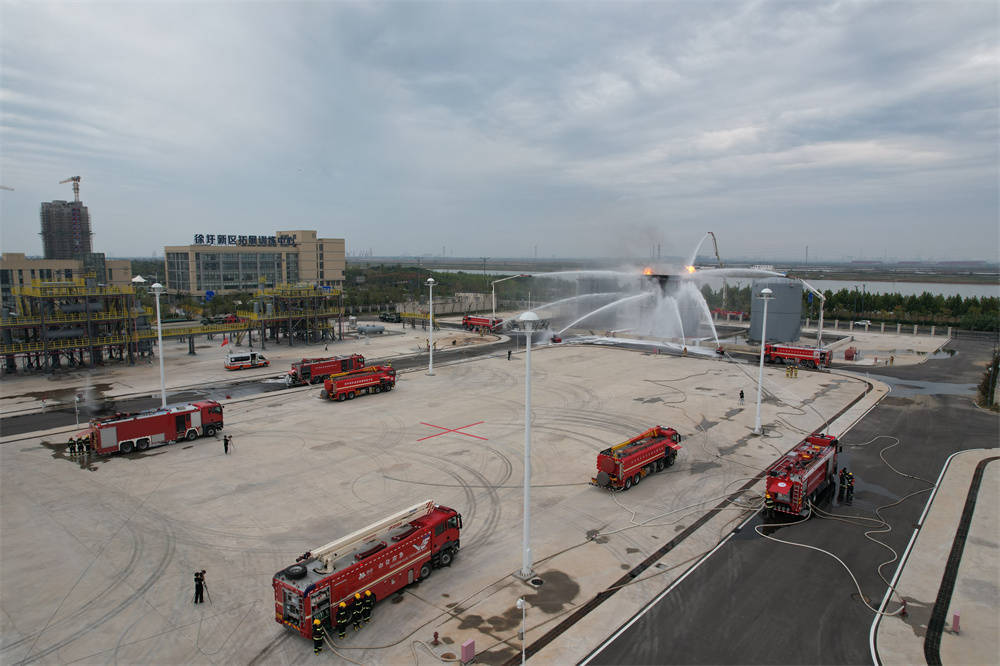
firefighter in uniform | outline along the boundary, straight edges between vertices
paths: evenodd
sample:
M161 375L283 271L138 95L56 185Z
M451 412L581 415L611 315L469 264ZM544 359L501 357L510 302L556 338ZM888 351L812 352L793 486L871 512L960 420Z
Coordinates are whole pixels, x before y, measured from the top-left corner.
M75 455L76 451L76 445L75 440L71 437L68 442L67 448L68 452L71 457Z
M853 473L848 472L846 478L847 491L846 492L846 498L849 503L853 501L854 487L854 477Z
M369 624L374 604L374 598L370 590L367 590L362 600L362 613L364 624Z
M843 500L846 491L847 477L848 473L845 467L840 470L839 475L839 485L838 498Z
M354 631L356 632L360 630L362 622L362 606L363 604L360 593L356 593L351 609L352 613L352 620Z
M345 638L347 626L351 616L351 614L345 602L341 602L337 610L336 617L337 630L339 639L343 639Z
M324 636L324 629L320 619L314 619L313 625L312 636L313 640L314 654L318 654L322 651Z
M774 510L774 502L772 497L770 493L766 493L765 496L764 502L765 516L769 517L773 516Z

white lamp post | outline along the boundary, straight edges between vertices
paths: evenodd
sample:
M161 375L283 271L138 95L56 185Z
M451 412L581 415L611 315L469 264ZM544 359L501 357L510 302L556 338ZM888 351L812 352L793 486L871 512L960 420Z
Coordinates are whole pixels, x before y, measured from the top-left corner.
M519 598L516 603L516 607L522 611L521 636L521 644L522 648L521 653L521 662L522 666L525 664L525 660L526 628L525 624L526 616L526 607L527 605L523 598Z
M436 284L434 279L431 276L425 283L429 288L429 336L428 340L429 350L429 363L428 376L434 376L433 365L433 286Z
M497 283L512 279L526 277L533 277L529 274L519 274L499 279L491 282L492 300L492 317L490 326L491 330L496 317L496 305L495 286Z
M158 351L160 373L161 407L166 408L165 380L162 338L162 324L160 312L160 302L159 297L164 291L164 286L157 282L150 287L155 297L157 321L157 329Z
M766 287L761 290L759 298L764 301L764 308L762 321L761 340L757 398L755 427L753 432L758 435L762 434L761 423L761 403L764 356L766 341L766 330L768 302L772 299L773 291Z
M519 573L520 577L527 579L533 576L530 543L530 521L531 445L531 336L535 323L539 321L539 317L534 312L528 311L521 314L518 319L521 323L525 333L526 345L525 370L525 432L523 498L524 506L523 510L524 514L522 546L522 567Z

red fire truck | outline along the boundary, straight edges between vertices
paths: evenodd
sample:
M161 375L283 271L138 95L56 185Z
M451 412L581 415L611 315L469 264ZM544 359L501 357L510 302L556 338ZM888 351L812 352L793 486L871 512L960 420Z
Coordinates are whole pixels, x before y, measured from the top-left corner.
M832 359L832 355L829 350L806 347L800 347L767 343L764 350L764 358L767 363L772 363L779 361L783 363L796 364L809 368L815 368L823 366L829 366Z
M597 476L591 479L592 485L619 490L627 490L638 483L644 477L673 465L680 446L681 436L675 429L655 426L641 434L617 445L599 452L597 459Z
M75 440L86 439L90 449L100 454L108 454L116 452L129 453L136 449L140 451L180 440L192 441L199 436L212 436L223 427L223 407L217 402L208 400L130 414L117 414L113 416L91 420L89 428L76 434Z
M390 366L369 366L361 369L329 377L324 382L323 394L329 399L341 401L352 399L358 395L370 393L378 393L391 390L395 387L396 375L395 370Z
M365 357L360 354L322 358L304 359L293 363L286 377L286 384L290 386L296 386L319 383L328 377L359 369L365 367Z
M806 515L808 508L806 500L814 501L819 494L834 482L837 470L837 461L839 449L839 440L832 436L815 433L810 435L767 468L767 476L765 482L765 511L770 498L774 511L796 515Z
M471 330L486 329L492 332L496 332L502 329L503 325L503 318L482 317L465 315L462 320L462 325L464 329Z
M427 500L298 557L295 563L274 575L273 582L276 621L308 638L312 636L313 621L317 619L329 627L331 621L331 608L335 612L341 601L351 605L355 595L371 591L376 601L384 599L405 586L431 576L432 567L448 567L460 547L461 514L452 509Z

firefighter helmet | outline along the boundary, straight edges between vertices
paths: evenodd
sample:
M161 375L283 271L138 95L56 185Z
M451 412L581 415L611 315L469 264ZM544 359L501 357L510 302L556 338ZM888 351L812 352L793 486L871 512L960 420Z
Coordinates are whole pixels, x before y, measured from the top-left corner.
M344 608L346 608L346 603L344 602L340 602L339 607Z
M320 619L316 618L318 619L314 619L314 625L320 625L321 623Z
M358 593L357 593L354 595L356 600L360 600L361 599L361 595Z
M368 590L365 593L366 598L371 596L371 592L372 591Z

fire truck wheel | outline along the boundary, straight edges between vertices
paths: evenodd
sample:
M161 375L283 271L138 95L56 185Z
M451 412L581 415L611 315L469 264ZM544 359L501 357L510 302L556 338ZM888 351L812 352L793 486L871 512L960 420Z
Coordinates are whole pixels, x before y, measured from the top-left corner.
M429 564L423 564L420 569L420 580L424 580L430 576L432 570Z
M380 388L379 386L375 386L371 388L371 391L376 394L377 394L380 392Z
M349 393L348 391L347 398L349 400L354 399L355 395L356 395L354 391L350 391Z
M207 426L204 431L206 437L212 437L214 436L216 431L214 427L212 426Z
M285 568L284 574L291 579L299 579L303 577L307 574L307 570L305 566L301 564L295 564Z
M197 432L193 429L187 433L186 437L187 441L194 441L197 437Z
M624 490L629 490L632 486L632 479L630 478L626 478L624 484Z
M451 549L446 549L440 553L439 563L441 567L448 567L452 563L453 557Z
M137 450L144 451L148 449L150 443L148 439L142 439L137 441L136 446Z
M337 396L338 401L342 401L346 400L347 397L346 394L342 393Z
M658 472L662 471L664 464L663 460L662 459L656 461L654 467L654 473L658 473Z
M633 486L638 485L640 481L641 477L640 474L636 473L633 477Z
M121 452L127 454L133 452L133 442L129 441L120 443L120 448Z

